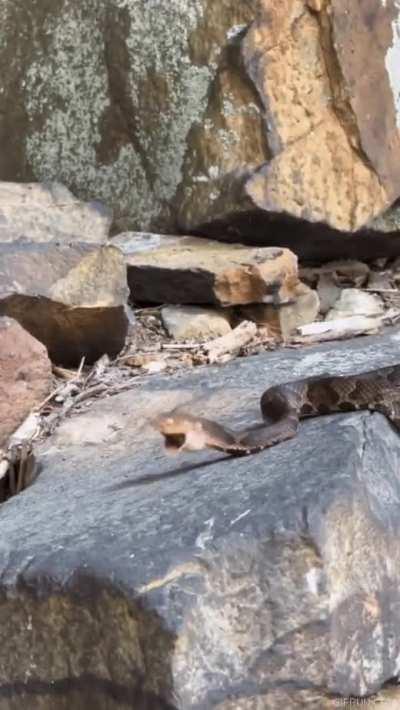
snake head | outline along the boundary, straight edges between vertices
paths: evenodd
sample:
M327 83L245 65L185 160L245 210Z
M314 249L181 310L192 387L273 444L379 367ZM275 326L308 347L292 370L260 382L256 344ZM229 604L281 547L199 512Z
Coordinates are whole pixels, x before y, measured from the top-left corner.
M168 453L178 453L184 451L197 451L203 449L207 446L207 437L200 420L185 414L166 413L159 415L152 420L153 427L159 431L164 438L165 446Z

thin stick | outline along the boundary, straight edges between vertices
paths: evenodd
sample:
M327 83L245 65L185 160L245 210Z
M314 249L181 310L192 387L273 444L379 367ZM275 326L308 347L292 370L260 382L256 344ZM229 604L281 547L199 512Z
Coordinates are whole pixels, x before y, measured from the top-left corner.
M169 350L186 350L203 348L205 347L207 343L168 343L166 344L162 344L162 349Z
M371 287L367 287L369 288L363 288L359 290L366 292L385 293L391 294L395 293L399 295L400 297L400 290L396 288L383 288L375 287L377 288Z

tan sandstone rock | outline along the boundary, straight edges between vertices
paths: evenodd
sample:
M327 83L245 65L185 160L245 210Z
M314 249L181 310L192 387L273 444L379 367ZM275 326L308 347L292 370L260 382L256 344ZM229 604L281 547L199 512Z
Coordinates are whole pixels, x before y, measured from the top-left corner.
M117 242L124 253L128 266L128 280L134 301L176 304L202 304L213 303L224 306L251 303L278 303L288 301L297 282L297 257L289 250L276 248L251 248L238 244L230 245L193 237L166 237L165 246L161 236L158 249L151 242L151 248L146 249L147 240L138 233L136 241L132 235L125 241L120 238Z
M275 5L263 0L260 13L247 35L244 44L245 62L264 102L269 128L269 141L275 157L251 177L247 184L247 191L257 206L272 212L282 212L314 222L324 222L340 230L357 230L390 206L399 193L400 186L398 116L397 97L389 60L393 41L392 22L398 11L390 1L387 5L374 0L363 3L350 3L346 0L333 0L310 7L304 0L285 1Z
M92 362L105 353L114 357L124 345L128 324L126 308L128 292L124 259L120 251L112 246L97 247L81 244L65 246L49 243L14 242L0 245L0 314L15 318L27 330L46 346L52 361L67 365L78 365L84 356L86 363Z
M288 304L277 307L270 305L266 305L258 304L247 306L241 309L244 315L259 324L268 326L272 331L286 339L295 332L297 327L313 322L317 318L320 307L320 300L317 292L304 284L300 282L293 288L293 302Z
M161 314L163 323L169 334L176 340L193 340L200 341L213 339L225 335L231 331L231 327L228 314L220 310L210 309L193 306L167 306L162 309Z
M370 225L369 240L374 230L390 231L385 220L373 220L391 205L400 192L400 163L399 112L396 61L399 39L394 29L400 10L393 1L382 3L378 0L351 3L346 0L284 0L279 3L261 0L258 13L241 40L245 67L261 99L267 145L266 158L259 166L250 165L239 173L231 172L231 200L214 182L211 208L196 204L196 186L190 190L190 207L183 203L182 228L198 227L215 236L214 223L229 236L231 232L253 241L256 235L260 242L266 233L271 243L290 244L290 226L284 236L271 220L264 225L257 208L265 215L285 215L318 224L322 223L341 231L355 231ZM313 238L306 230L300 234L300 248L304 249L303 242ZM334 239L333 233L326 233L326 239Z
M51 364L45 346L34 338L13 319L2 317L0 321L0 447L5 445L9 437L29 414L32 408L39 404L50 392L52 384Z

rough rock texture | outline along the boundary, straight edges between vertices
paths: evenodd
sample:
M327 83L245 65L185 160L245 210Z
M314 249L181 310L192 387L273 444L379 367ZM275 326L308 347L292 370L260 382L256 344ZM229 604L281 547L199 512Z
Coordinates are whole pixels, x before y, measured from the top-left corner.
M53 361L67 365L77 365L84 356L87 363L92 362L105 353L114 356L120 351L124 344L128 323L126 304L128 293L125 264L121 252L113 246L96 247L85 244L77 244L69 246L51 243L38 243L17 242L0 244L0 315L6 315L14 318L35 337L45 344Z
M248 181L247 190L256 204L272 212L284 212L316 222L325 222L338 229L356 230L391 204L398 195L400 176L398 165L400 142L396 123L397 91L394 96L385 62L386 54L393 41L391 22L398 12L393 6L384 8L379 0L351 3L346 0L332 0L315 12L302 0L279 3L272 12L270 0L262 0L263 10L246 37L244 51L249 70L264 100L274 158ZM382 117L382 106L388 115Z
M254 205L273 214L282 213L312 222L321 222L339 230L357 231L391 205L400 193L399 87L395 61L399 50L399 38L395 27L400 11L396 2L333 0L312 5L306 0L285 0L279 3L261 0L259 11L243 40L242 49L245 66L262 101L269 149L272 155L258 170L249 170L244 192ZM244 198L233 211L249 210ZM212 208L205 221L222 216L221 209L214 215ZM189 217L191 226L196 226L196 214Z
M219 337L224 335L231 331L231 327L229 319L229 314L221 310L209 309L193 306L167 306L162 309L161 314L162 320L165 327L169 334L176 340L187 340L192 339L201 341Z
M395 680L386 688L380 692L366 698L350 697L346 699L338 696L327 697L318 688L305 690L300 689L295 692L283 688L273 689L259 695L251 695L245 699L224 701L215 706L215 710L272 710L280 708L290 708L290 710L302 710L306 708L310 710L331 710L338 707L342 710L350 710L355 707L377 707L383 710L397 710L400 706L400 691Z
M24 238L36 242L59 241L65 242L78 241L104 243L107 239L112 219L112 212L98 202L84 203L76 199L66 187L58 183L42 184L34 184L0 183L0 242L14 241L20 238Z
M330 311L326 314L326 320L334 320L340 318L348 318L356 315L369 316L377 316L382 315L384 308L382 300L378 295L373 294L352 288L343 289L339 297Z
M318 281L317 292L319 297L320 305L319 309L321 314L324 315L335 305L341 293L341 289L337 284L335 277L331 274L325 274L323 273L319 276Z
M0 144L6 147L1 157L0 179L60 180L85 199L96 197L115 207L117 221L145 228L157 221L165 226L175 222L171 208L186 170L202 178L202 166L197 164L197 145L201 164L205 152L208 166L222 161L224 174L241 164L260 163L264 156L262 120L254 87L237 64L241 54L236 39L254 17L256 0L211 2L207 0L176 0L162 3L145 0L100 0L83 4L75 0L39 1L32 6L5 0L0 8L0 64L9 68L0 78ZM191 166L183 165L190 144Z
M257 239L259 243L293 244L292 225L274 219L280 214L350 232L369 224L400 195L400 111L397 66L400 41L397 26L400 11L396 0L284 0L275 3L270 0L220 0L176 0L162 3L148 0L101 0L83 5L75 0L38 1L34 5L3 0L0 11L0 64L8 67L0 79L0 180L60 180L85 199L96 197L115 207L117 228L158 229L163 231L215 229L223 237ZM312 254L333 239L333 232L310 234L304 226Z
M293 302L288 304L277 307L260 304L256 305L243 307L241 310L245 317L250 319L261 325L266 325L272 328L276 332L282 335L284 339L293 334L297 327L313 322L317 318L320 308L320 300L317 291L300 282L293 289Z
M371 229L385 233L394 233L400 231L400 204L396 203L392 209L388 210L385 214L374 219L369 225Z
M155 709L170 706L184 710L280 710L284 707L324 709L337 699L372 694L397 674L400 660L399 617L400 438L382 415L363 413L319 418L303 423L296 438L260 454L234 460L209 451L173 459L166 457L158 434L148 425L151 416L180 403L239 428L259 419L258 397L265 385L324 372L348 373L399 362L400 330L382 336L300 351L281 351L175 377L152 377L133 390L94 404L88 411L65 421L54 437L42 444L42 471L34 485L2 506L0 521L0 573L2 642L0 672L0 708L53 710L99 708Z
M50 392L52 385L51 363L48 357L46 348L26 331L14 320L3 317L0 320L0 447L6 444L8 438L18 427L28 415L33 407L39 404Z
M295 287L299 282L297 275L297 257L287 249L269 248L248 248L239 244L227 245L209 240L192 237L167 237L165 242L161 239L159 248L155 248L156 243L139 234L136 243L131 234L125 241L120 237L117 243L125 255L128 266L128 280L133 300L138 301L177 304L199 304L214 303L224 306L251 303L279 303L289 300ZM145 248L147 242L150 246L149 250Z

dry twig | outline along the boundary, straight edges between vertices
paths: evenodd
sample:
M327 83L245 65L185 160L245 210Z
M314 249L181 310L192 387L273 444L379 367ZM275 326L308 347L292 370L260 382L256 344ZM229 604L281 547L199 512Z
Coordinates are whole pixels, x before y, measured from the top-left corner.
M346 338L375 333L384 325L384 316L375 317L359 316L353 316L348 318L343 318L327 321L315 322L302 326L297 329L297 335L293 336L292 340L293 342L306 344Z
M257 327L255 323L250 321L243 321L229 333L213 340L205 345L204 349L207 354L210 363L225 361L226 356L230 358L239 352L241 348L248 344L254 337L257 332Z

